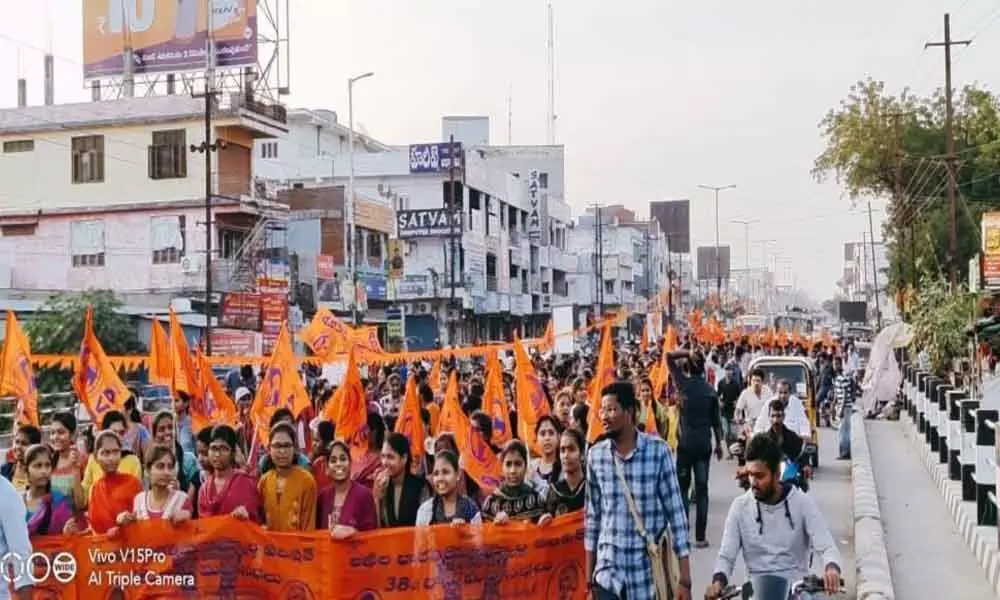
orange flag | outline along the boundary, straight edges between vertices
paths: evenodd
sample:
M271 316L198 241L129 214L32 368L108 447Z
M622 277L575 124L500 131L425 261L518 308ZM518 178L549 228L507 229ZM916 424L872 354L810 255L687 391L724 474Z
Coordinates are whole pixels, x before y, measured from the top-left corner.
M588 414L588 442L592 443L606 431L600 417L601 389L617 380L613 350L613 334L610 324L606 324L603 329L596 369L588 391L590 408Z
M104 415L111 410L123 411L125 404L131 393L121 380L108 359L93 330L93 307L88 305L78 365L72 379L72 386L78 397L90 412L93 422L99 426Z
M292 349L291 338L287 328L287 324L283 323L270 358L264 371L264 376L258 385L258 389L250 411L251 418L261 442L266 443L269 437L269 428L270 419L279 408L288 408L296 419L302 411L310 405L310 399L298 371L298 366Z
M190 411L193 431L196 433L207 427L219 424L234 426L238 423L238 411L234 402L226 393L219 381L215 377L211 366L199 347L196 352L195 364L195 378L197 382L196 392L191 395Z
M655 406L656 402L655 399L648 404L644 406L645 418L644 422L645 428L645 432L649 434L658 436L659 434L655 417Z
M299 331L298 336L312 351L316 356L325 357L337 352L345 351L346 341L350 334L350 327L340 319L335 316L328 308L320 307L317 311L309 325Z
M639 346L640 352L647 353L649 341L648 337L648 326L643 326Z
M482 403L484 412L489 416L492 422L493 437L492 441L500 446L513 438L511 429L509 416L510 408L504 392L502 380L502 369L497 352L489 352L486 367L486 378Z
M170 308L169 320L172 373L170 384L172 394L175 398L180 391L192 396L197 393L198 386L195 374L195 369L191 354L186 337L174 311Z
M418 393L415 375L410 375L407 379L404 398L394 430L409 439L412 456L416 459L422 458L425 451L425 435L423 423L421 417L421 404Z
M547 349L555 347L556 340L555 339L554 328L552 320L550 319L543 334L542 343L541 345L543 349Z
M151 324L151 331L148 364L148 375L150 383L158 385L171 386L173 378L171 347L166 333L157 319L152 319Z
M427 383L436 396L441 393L441 358L438 357L433 364L427 379Z
M367 421L368 415L368 405L356 360L353 346L348 352L348 363L343 382L327 406L327 418L335 423L337 437L346 441L351 448L353 457L358 458L367 453L369 441L369 433Z
M357 345L366 352L379 353L383 353L384 351L378 338L378 326L367 326L352 330L350 338L350 342Z
M36 381L31 362L30 341L21 328L13 311L7 311L5 340L0 367L0 394L8 394L16 397L16 425L24 425L28 424L38 427L39 421L37 403L37 392Z
M484 489L485 493L490 493L502 484L502 465L480 432L473 430L470 422L462 410L460 403L456 370L452 370L449 379L440 418L440 431L451 433L454 437L465 472Z
M542 383L535 372L529 356L515 331L513 346L515 357L515 378L516 402L518 417L518 437L525 442L534 454L541 455L541 451L536 439L535 430L538 419L545 415L550 414L550 406Z

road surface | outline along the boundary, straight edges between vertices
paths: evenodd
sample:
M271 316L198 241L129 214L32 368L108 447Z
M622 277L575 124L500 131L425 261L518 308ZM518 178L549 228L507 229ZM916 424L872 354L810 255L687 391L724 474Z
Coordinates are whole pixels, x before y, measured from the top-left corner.
M960 537L942 496L909 438L915 433L911 425L898 421L866 421L874 474L885 535L887 551L896 597L905 600L937 600L945 597L966 600L996 600L995 596L971 551Z
M820 466L816 473L809 492L816 500L826 518L842 556L842 566L849 593L840 596L849 600L855 600L854 575L852 494L850 468L850 461L837 460L837 436L834 430L820 429ZM729 506L735 497L744 492L738 486L735 480L736 461L724 459L720 462L712 462L709 489L710 498L708 532L709 549L692 548L692 562L693 598L701 598L706 586L710 583L719 542ZM741 558L730 582L740 586L747 576ZM896 595L909 600L910 596ZM694 518L693 506L690 517Z

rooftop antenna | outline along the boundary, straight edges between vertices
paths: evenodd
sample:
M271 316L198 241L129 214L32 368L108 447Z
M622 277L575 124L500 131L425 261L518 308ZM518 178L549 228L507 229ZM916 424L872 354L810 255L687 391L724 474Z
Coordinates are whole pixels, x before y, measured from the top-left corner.
M547 46L547 83L548 100L547 123L547 143L550 145L555 145L555 129L556 121L555 106L554 73L554 37L553 12L552 3L547 4L548 29Z
M512 85L509 84L507 98L507 144L508 146L512 145Z

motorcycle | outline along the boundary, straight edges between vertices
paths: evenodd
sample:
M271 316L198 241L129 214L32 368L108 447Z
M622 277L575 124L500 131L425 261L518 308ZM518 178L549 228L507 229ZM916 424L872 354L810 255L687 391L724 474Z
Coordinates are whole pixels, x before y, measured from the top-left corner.
M800 455L793 460L787 457L784 458L780 467L780 478L782 482L790 482L796 486L804 492L808 492L809 485L805 467L813 454L816 452L816 445L811 443L804 444Z
M815 575L811 575L793 584L786 579L776 575L767 574L752 577L740 587L728 586L718 600L731 600L738 597L742 600L809 600L813 598L815 594L826 592L823 579ZM844 591L844 583L843 578L840 583L840 589L832 593L840 593Z

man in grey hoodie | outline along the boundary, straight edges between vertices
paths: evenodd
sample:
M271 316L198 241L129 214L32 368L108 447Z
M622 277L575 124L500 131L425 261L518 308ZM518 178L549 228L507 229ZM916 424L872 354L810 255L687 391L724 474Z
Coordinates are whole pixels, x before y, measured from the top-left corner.
M780 480L781 449L776 442L765 434L759 434L749 442L746 452L747 469L752 488L733 501L726 520L722 539L714 570L713 582L706 591L706 598L718 598L727 584L740 550L750 576L769 574L781 576L791 584L809 575L810 552L815 552L820 555L825 566L823 579L827 590L839 591L841 578L840 555L823 516L812 498L790 483L783 484Z

